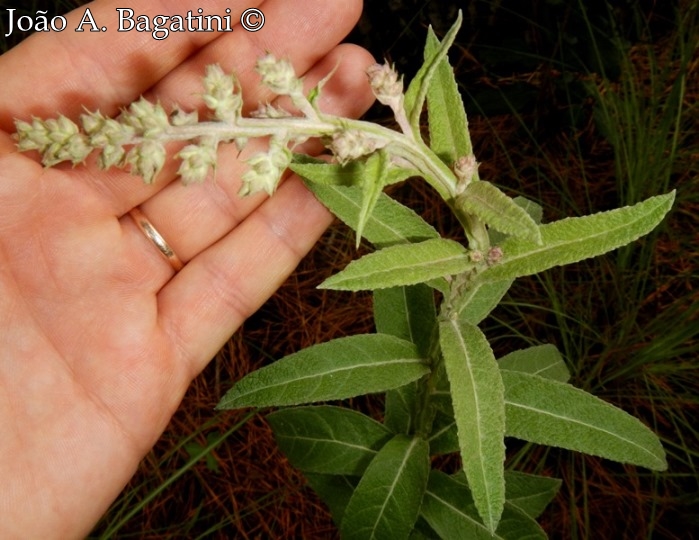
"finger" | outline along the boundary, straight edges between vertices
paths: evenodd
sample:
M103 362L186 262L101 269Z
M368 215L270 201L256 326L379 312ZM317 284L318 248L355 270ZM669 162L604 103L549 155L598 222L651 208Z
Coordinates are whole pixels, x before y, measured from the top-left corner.
M274 95L259 84L260 78L254 71L254 63L267 49L275 51L276 56L290 58L298 74L303 75L335 47L338 42L351 30L360 14L361 2L350 0L338 3L324 0L311 0L303 3L303 7L291 9L288 0L269 0L263 4L266 23L260 32L235 32L225 35L204 47L170 73L146 94L149 99L160 101L169 111L175 102L187 110L198 109L202 116L206 115L201 99L203 74L207 65L217 62L225 71L236 73L240 81L247 109L256 109L258 102L273 99ZM91 177L87 181L99 183L98 188L110 199L115 215L120 215L149 198L172 181L179 165L171 162L159 173L155 187L139 185L122 172L114 170L98 179ZM209 185L201 189L190 187L188 195L196 191L207 192ZM227 169L219 164L218 172L227 173ZM360 80L365 82L365 76L361 73Z
M55 116L57 110L72 118L82 112L82 106L92 109L100 108L106 114L111 115L117 112L118 107L134 100L199 48L221 36L219 32L173 32L165 40L155 40L150 32L119 31L119 9L125 5L117 0L97 0L66 14L66 29L61 32L38 32L0 58L0 72L13 75L0 78L0 128L11 132L13 118L31 115ZM157 2L140 2L134 10L134 18L142 14L150 19L159 14L187 14L188 10L196 14L201 4L188 0L173 0ZM211 0L206 3L205 14L225 16L227 8L231 9L232 25L244 9L261 4L252 0ZM98 28L106 27L106 31L92 32L92 20ZM82 20L86 20L82 32L75 32ZM244 34L238 26L231 35Z
M330 214L301 183L298 177L294 176L281 186L275 196L267 200L237 228L186 266L158 295L160 326L171 340L180 364L189 367L191 378L196 375L230 336L282 283L312 246L331 221Z
M241 183L240 178L247 165L237 159L237 150L231 145L227 145L219 153L216 178L195 186L185 186L178 182L172 183L156 196L141 204L141 209L168 242L180 259L186 262L222 237L235 227L262 202L263 196L242 197L238 195ZM372 60L371 56L362 49L349 45L343 45L336 49L308 73L307 83L312 86L339 63L339 68L325 87L321 96L320 105L325 112L351 117L358 117L372 104L373 97L365 76L365 70ZM246 150L246 155L262 150L262 142L251 142ZM313 145L308 144L296 151L317 151L322 148L316 140Z
M181 102L185 105L200 102L201 79L205 64L220 60L224 67L233 67L239 62L243 67L239 74L247 95L259 96L258 77L252 74L252 65L258 56L256 52L267 47L281 47L285 54L294 55L293 59L300 73L304 73L317 57L321 57L337 43L355 23L361 11L361 1L349 0L340 3L315 1L306 2L301 5L291 4L285 0L269 0L259 6L265 10L267 23L261 32L250 33L236 28L237 32L227 33L194 55L180 68L168 72L168 76L149 95L166 103ZM85 167L80 167L71 171L73 180L92 186L105 198L114 215L120 215L154 195L174 179L178 164L169 159L153 185L145 185L122 170L96 171L96 156L90 156ZM145 83L138 86L139 93L144 91L142 87L152 86L154 77L149 77L148 73L157 72L146 68ZM122 104L135 99L137 93L133 92L126 99L122 97L114 98ZM99 88L95 92L98 97L102 95ZM0 80L0 96L4 92ZM178 63L182 58L175 54ZM170 67L172 62L163 61ZM128 57L123 64L128 66ZM171 148L170 156L176 151ZM0 122L3 114L0 108ZM18 91L16 87L11 93Z
M255 62L267 52L273 52L276 57L290 59L297 74L303 75L339 43L354 27L361 14L362 2L357 0L348 0L341 2L328 2L324 0L308 0L303 3L303 8L291 7L289 0L268 0L260 6L264 11L266 23L260 32L239 32L226 35L202 48L154 87L153 92L163 104L167 105L172 101L189 108L201 107L201 77L207 64L217 63L227 72L233 72L239 77L248 109L255 109L260 101L270 100L275 96L259 83L260 77L254 70Z

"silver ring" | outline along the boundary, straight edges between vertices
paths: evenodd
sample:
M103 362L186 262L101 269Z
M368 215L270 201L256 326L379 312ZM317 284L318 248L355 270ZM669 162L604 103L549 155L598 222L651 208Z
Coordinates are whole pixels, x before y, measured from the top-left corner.
M142 212L137 207L128 212L135 223L148 239L156 246L158 250L167 260L176 272L180 270L183 266L182 262L162 236Z

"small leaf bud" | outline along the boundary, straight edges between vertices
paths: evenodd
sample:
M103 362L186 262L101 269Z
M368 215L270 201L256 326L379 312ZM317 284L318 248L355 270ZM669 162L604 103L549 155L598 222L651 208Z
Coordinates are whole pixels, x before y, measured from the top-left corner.
M484 257L482 252L479 250L471 250L469 253L470 260L475 263L477 263L482 262Z
M495 246L490 248L487 255L487 264L492 265L498 263L502 259L503 255L503 250L499 246Z
M454 172L458 180L457 189L457 193L462 193L471 182L473 178L478 172L478 164L473 154L459 157L454 164Z
M403 95L403 83L394 68L387 63L381 64L376 63L370 66L366 71L373 92L380 103L387 105L394 109L402 105Z

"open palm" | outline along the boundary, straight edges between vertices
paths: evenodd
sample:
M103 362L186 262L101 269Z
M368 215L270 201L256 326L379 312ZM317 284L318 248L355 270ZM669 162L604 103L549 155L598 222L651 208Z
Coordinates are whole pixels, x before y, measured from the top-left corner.
M168 164L150 187L120 170L98 171L92 156L85 167L43 169L36 156L18 154L11 136L14 118L65 115L76 119L84 106L111 115L141 95L159 99L167 109L175 100L185 107L197 107L204 65L215 62L238 73L250 106L272 97L259 88L252 68L256 58L267 49L291 60L310 86L340 62L340 68L323 92L322 109L350 116L360 115L373 100L362 70L372 61L366 52L350 45L336 45L354 24L361 8L361 1L344 2L267 0L258 5L267 17L264 30L251 34L237 27L231 34L179 33L159 42L146 33L75 33L71 31L33 36L0 58L0 266L0 479L0 538L71 538L86 534L122 488L165 427L190 382L243 320L272 294L324 230L331 218L295 177L286 180L272 199L236 197L244 167L233 148L220 150L216 180L186 188L173 178L177 165ZM177 275L130 218L128 212L138 205L186 264ZM142 3L135 11L150 15L196 10L197 4L180 1ZM98 1L89 5L95 20L116 23L116 2ZM206 13L239 13L250 5L219 0L207 2ZM85 9L68 16L68 28L75 28ZM242 157L261 148L253 141Z

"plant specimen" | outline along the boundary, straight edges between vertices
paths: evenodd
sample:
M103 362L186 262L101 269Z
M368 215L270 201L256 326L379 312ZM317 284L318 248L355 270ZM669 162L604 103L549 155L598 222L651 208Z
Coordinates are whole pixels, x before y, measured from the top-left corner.
M269 148L248 158L241 196L263 191L272 195L287 167L305 179L308 186L329 209L376 248L319 286L346 291L373 290L376 333L343 337L299 351L242 378L222 399L218 408L283 407L267 416L283 451L330 508L344 538L546 538L536 519L557 491L559 480L505 470L505 436L555 446L658 470L666 468L665 454L657 437L636 418L569 384L567 367L556 347L546 344L518 350L497 359L479 325L497 305L516 278L605 253L632 242L656 227L673 205L674 192L653 197L629 207L542 224L541 207L525 198L513 199L479 175L462 102L447 55L461 22L461 17L441 41L429 30L422 67L404 92L403 81L389 64L371 66L367 73L376 98L391 109L400 131L321 112L317 99L327 78L307 94L290 64L267 53L256 65L263 84L277 94L290 97L295 113L264 103L249 118L241 115L243 100L237 78L212 65L205 72L203 100L212 113L208 121L178 109L168 113L160 105L141 98L112 119L91 111L81 117L81 127L66 118L16 122L19 149L40 151L47 167L66 160L77 164L98 148L100 167L125 166L151 183L166 161L166 142L188 141L178 154L183 182L203 182L215 168L218 144L234 142L241 149L251 137L269 137ZM422 218L384 193L385 186L420 176L436 190L462 225L467 245L442 237ZM386 393L383 423L348 408L310 403L339 400L370 393ZM295 146L311 137L320 137L335 158L330 163L294 152ZM430 456L459 452L463 469L450 475L432 468ZM427 143L423 138L419 123L426 103L428 122Z

